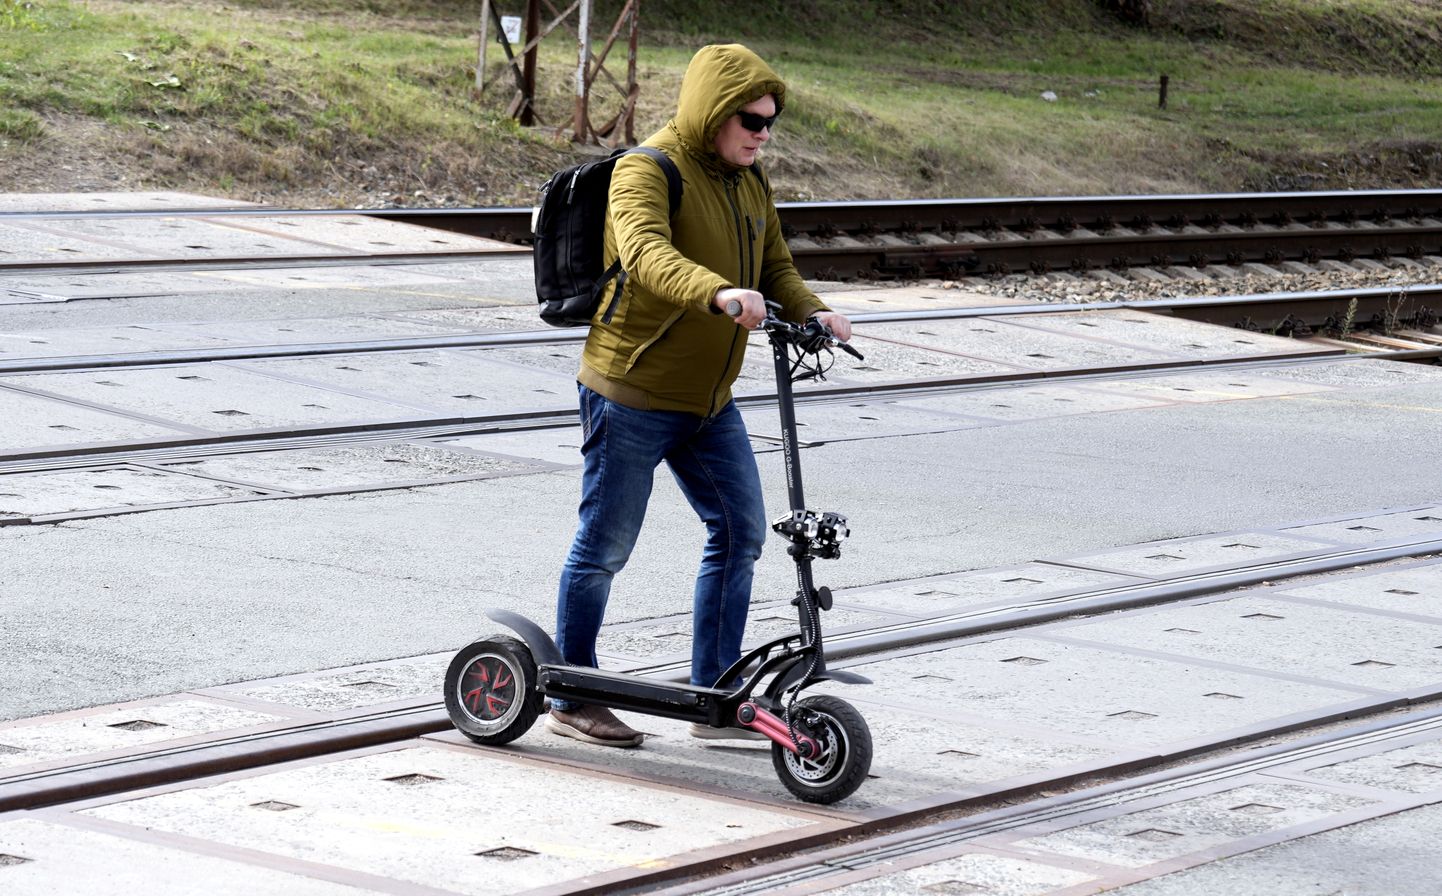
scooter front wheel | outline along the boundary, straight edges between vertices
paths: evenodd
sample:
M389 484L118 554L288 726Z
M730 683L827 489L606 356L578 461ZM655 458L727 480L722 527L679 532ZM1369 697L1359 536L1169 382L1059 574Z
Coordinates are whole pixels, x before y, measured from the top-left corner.
M866 778L871 762L873 745L869 728L860 713L846 701L827 695L804 698L792 709L792 719L798 730L812 738L819 746L818 755L804 758L778 744L772 744L772 764L781 781L792 794L804 801L829 805L851 795Z
M458 730L477 743L492 745L505 744L521 736L533 725L542 708L543 698L536 689L537 671L532 655L524 643L508 636L496 636L474 642L458 652L449 665L444 682L445 705L451 720Z

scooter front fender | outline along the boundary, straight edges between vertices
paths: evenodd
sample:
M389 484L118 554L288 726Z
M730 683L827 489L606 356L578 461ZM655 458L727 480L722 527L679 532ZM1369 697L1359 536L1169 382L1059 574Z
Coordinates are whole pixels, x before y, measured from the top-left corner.
M766 689L766 694L773 697L792 687L805 676L808 663L806 657L797 657L789 666L777 673ZM811 683L829 680L847 684L871 684L871 679L856 673L845 670L824 669L811 677Z
M519 634L530 650L534 661L539 665L565 665L558 646L547 632L529 619L515 612L502 609L492 608L485 611L487 617L494 621L511 629Z

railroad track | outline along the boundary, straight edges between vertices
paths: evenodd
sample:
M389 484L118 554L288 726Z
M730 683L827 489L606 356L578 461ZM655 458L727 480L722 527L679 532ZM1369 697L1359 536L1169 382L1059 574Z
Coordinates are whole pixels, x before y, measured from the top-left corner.
M1293 336L1334 327L1344 315L1360 320L1392 319L1387 337L1355 330L1348 341L1319 337L1300 341L1296 356L1270 351L1258 356L1203 357L1192 360L1147 360L1109 366L1017 371L954 377L913 378L901 376L885 382L810 384L797 396L803 402L841 402L974 389L990 389L1039 381L1095 380L1198 368L1239 370L1260 369L1283 362L1338 361L1345 350L1355 357L1435 363L1442 357L1442 335L1408 328L1399 322L1428 314L1429 303L1442 300L1442 287L1427 287L1409 294L1400 306L1396 291L1372 289L1334 292L1198 298L1081 305L1034 304L924 311L897 311L856 315L857 333L865 336L869 325L902 322L924 327L926 323L981 318L1023 318L1081 311L1125 308L1257 330L1257 320L1270 321L1267 331ZM0 473L36 473L111 464L172 462L244 451L348 447L391 441L434 440L502 430L519 431L565 427L574 424L574 408L559 398L552 407L475 414L413 415L398 419L196 435L29 450L15 447L0 454ZM423 352L447 349L472 350L576 346L585 336L579 330L548 330L302 344L235 346L98 355L0 360L0 383L24 390L26 374L56 374L183 367L248 361ZM737 393L742 406L769 405L775 393L743 390ZM1319 353L1315 341L1333 350Z
M1042 198L1017 200L923 201L901 204L816 203L788 207L785 222L795 233L791 244L800 264L814 275L896 278L951 277L1032 272L1190 268L1255 264L1317 263L1325 259L1419 259L1442 252L1442 193L1435 191L1397 191L1372 193L1240 194L1205 196Z
M816 893L823 888L896 875L898 870L968 856L989 856L988 847L1004 849L1018 839L1057 832L1204 799L1223 786L1235 790L1294 782L1319 766L1383 754L1410 740L1424 742L1442 735L1442 709L1432 707L1394 719L1374 720L1282 745L1265 746L1188 763L1167 770L1026 801L1022 805L982 811L959 818L923 823L909 830L868 832L844 845L810 849L751 863L742 870L730 870L740 862L700 869L701 874L678 882L664 879L640 884L627 892L673 896L750 896ZM1210 850L1206 856L1169 864L1164 874L1287 842L1296 834L1276 833ZM1427 796L1400 804L1386 804L1370 812L1359 812L1330 825L1310 827L1308 834L1376 820L1408 809L1434 805L1435 797ZM1115 871L1105 884L1108 889L1158 877L1153 870Z
M1182 793L1210 777L1253 774L1270 757L1251 754L1252 767L1224 761L1059 797L1042 796L1097 776L1124 778L1162 764L1190 761L1239 744L1254 745L1284 734L1442 699L1442 684L1401 691L1355 688L1356 700L1275 716L1240 733L1225 729L1149 752L1108 755L1101 761L1025 782L987 782L982 787L950 787L931 796L833 815L833 827L776 844L724 855L718 850L680 864L632 870L624 879L627 888L726 893L801 891L812 883L879 871L890 861L908 862L992 836L1052 823L1120 801ZM907 619L836 627L827 640L836 666L863 667L1024 632L1067 640L1049 626L1175 606L1283 580L1442 553L1442 539L1418 537L1359 547L1323 546L1305 556L1235 565L1143 582L992 603ZM456 741L438 701L427 696L379 711L339 714L265 730L52 765L36 771L0 775L0 812L36 809L176 788L214 775L264 771L285 763L401 744L420 737L454 751L473 749ZM1415 338L1417 342L1374 344L1369 357L1431 361L1442 349L1428 346L1433 288L1382 290L1059 306L1001 306L979 309L856 315L860 335L871 324L931 322L981 316L1042 315L1096 308L1130 308L1290 335L1377 319L1386 339ZM405 439L428 439L499 429L571 426L575 413L568 408L396 420L90 445L81 450L17 451L0 458L0 474L38 472L179 460L238 451L353 445ZM578 332L548 331L536 333L478 333L434 338L330 342L296 346L253 346L38 359L10 358L0 363L0 377L235 363L239 361L458 349L547 348L575 343ZM853 402L861 398L1000 388L1031 382L1147 375L1197 367L1262 371L1282 356L1242 356L966 377L899 378L887 383L829 384L807 390L803 403ZM688 774L657 749L638 758L628 776L645 786L684 787ZM520 760L614 780L621 773L547 741L544 757L524 756ZM1315 739L1299 749L1344 751L1395 736L1389 722L1372 722L1362 731ZM663 678L681 677L685 660L667 656L631 664L632 672ZM938 815L969 813L998 800L1027 800L1027 806L962 820L936 821ZM833 844L838 835L875 838L830 852L797 854L763 866L760 860ZM576 880L554 892L604 892L617 890L617 881ZM757 800L755 780L711 787L740 800ZM756 867L709 880L688 881L754 859ZM1409 734L1429 733L1436 717L1419 713ZM304 264L364 263L356 259L306 259ZM1311 355L1330 364L1341 360L1342 345L1325 355ZM747 394L742 404L766 404L769 393ZM1303 755L1270 751L1278 766ZM480 755L510 761L514 753L480 750ZM841 589L837 605L862 599ZM884 696L867 711L885 711ZM151 260L157 271L175 260Z
M1061 271L1201 269L1220 266L1314 264L1324 260L1384 262L1442 256L1442 190L1157 196L782 203L778 208L795 260L805 276L821 279L912 279ZM525 219L512 210L483 210L474 219L459 211L389 210L372 213L392 219L511 241L526 230Z
M836 814L840 828L740 851L710 851L686 861L649 863L629 870L621 882L581 879L552 891L570 894L612 892L622 882L626 891L725 896L777 892L811 892L804 887L861 872L877 875L911 859L931 859L1004 833L1060 830L1101 813L1117 816L1143 805L1168 804L1216 790L1218 782L1237 788L1253 782L1250 777L1304 761L1317 765L1442 738L1442 685L1399 693L1375 691L1359 701L1274 718L1244 731L1221 731L1137 758L1116 759L1029 780L960 787L924 800L885 804L868 811ZM0 774L0 814L142 797L220 776L251 773L433 737L452 727L440 701L422 697L378 711L357 710L247 733L223 732L173 745L161 744ZM918 650L942 650L988 640L1015 629L1047 631L1046 626L1172 605L1374 564L1432 556L1442 551L1442 538L1357 548L1320 546L1310 555L1050 598L993 603L966 613L917 619L905 625L870 625L838 630L828 638L828 656L836 668L859 668ZM665 762L648 763L642 751L625 770L527 749L521 762L553 762L560 770L613 777L619 774L645 785L680 786ZM685 679L685 661L632 664L626 672L665 680ZM1336 825L1400 810L1397 804L1386 804ZM1279 746L1280 736L1335 727ZM470 748L499 757L515 755L507 748ZM853 595L837 591L838 606L846 606ZM741 795L749 783L741 780L730 787ZM857 689L862 708L876 710Z
M431 439L504 429L514 430L568 426L574 422L574 409L558 398L554 407L475 414L460 414L234 433L181 436L171 439L97 444L82 448L12 449L0 456L0 472L37 472L103 463L146 462L262 448L354 445L380 439ZM221 364L249 360L277 360L455 349L545 348L576 345L585 335L576 330L544 331L339 342L302 345L231 347L0 361L0 380L13 388L24 388L24 374L75 374L80 372ZM842 401L973 388L994 388L1040 380L1093 379L1196 368L1242 369L1293 360L1340 358L1340 350L1319 353L1315 346L1300 345L1295 356L1269 351L1262 355L1138 361L1133 363L1065 370L1023 370L961 377L899 378L880 383L808 385L798 397L803 401ZM1287 296L1127 303L1130 309L1195 315L1202 320L1218 314L1230 316L1269 313L1294 318L1293 307L1338 313L1350 300L1341 297ZM929 322L996 316L1028 316L1075 312L1079 306L1033 305L917 312L872 313L856 316L857 333L865 336L868 325L903 321L921 326ZM1388 345L1352 346L1372 357L1427 361L1442 356L1442 343L1429 347ZM740 394L743 407L774 401L774 393L764 390Z
M1083 303L1030 303L919 311L866 312L853 315L858 323L916 322L991 317L1012 317L1123 309L1170 315L1182 319L1289 337L1303 337L1344 330L1356 341L1351 350L1422 350L1442 345L1442 334L1423 332L1436 326L1442 306L1442 284L1399 288L1372 288ZM0 358L0 375L70 371L220 361L459 348L574 345L585 341L585 331L549 329L530 331L267 346L263 345L164 351L147 351L62 357Z
M797 264L806 276L819 279L907 279L1053 272L1132 271L1138 276L1176 276L1175 271L1255 265L1282 270L1306 270L1322 261L1442 264L1442 190L1199 195L784 203L777 206ZM359 215L525 245L529 238L529 208L463 209L296 210L238 209L199 210L192 216L218 220L266 217ZM0 223L103 217L176 217L181 212L169 211L0 213ZM154 259L73 263L0 262L0 273L10 270L153 268ZM347 262L333 255L299 258L285 263L334 264ZM203 266L238 263L235 258L193 262Z

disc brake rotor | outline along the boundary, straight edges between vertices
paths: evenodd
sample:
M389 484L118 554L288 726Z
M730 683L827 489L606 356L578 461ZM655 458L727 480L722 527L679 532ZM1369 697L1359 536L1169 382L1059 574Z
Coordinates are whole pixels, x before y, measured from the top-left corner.
M837 746L837 732L829 725L825 725L825 735L812 737L823 748L819 756L806 758L789 751L785 753L784 760L788 769L796 779L808 781L824 780L835 768L840 755Z

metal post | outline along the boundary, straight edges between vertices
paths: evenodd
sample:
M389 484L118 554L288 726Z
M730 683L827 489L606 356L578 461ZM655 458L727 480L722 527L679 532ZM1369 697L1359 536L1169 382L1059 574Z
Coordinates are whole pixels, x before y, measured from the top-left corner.
M525 102L520 111L519 123L523 126L532 126L535 122L534 106L535 94L535 80L538 51L536 40L538 36L540 12L540 0L527 0L524 29L524 40L527 46L523 59L522 86Z
M580 0L579 8L578 49L578 59L576 79L576 100L573 124L573 140L580 143L589 142L588 75L590 60L590 37L589 33L591 4L591 0Z
M482 5L479 35L478 56L475 74L475 86L478 93L484 91L485 65L489 26L490 6L490 0L483 0Z
M636 99L639 89L637 78L637 55L639 23L639 0L633 0L630 4L630 15L628 45L627 90L624 111L624 135L627 145L635 145L636 141L634 124Z

